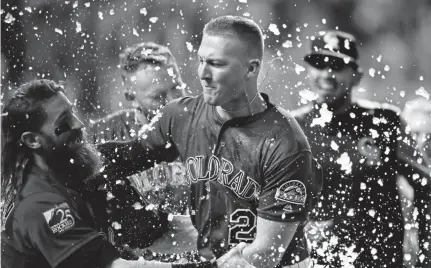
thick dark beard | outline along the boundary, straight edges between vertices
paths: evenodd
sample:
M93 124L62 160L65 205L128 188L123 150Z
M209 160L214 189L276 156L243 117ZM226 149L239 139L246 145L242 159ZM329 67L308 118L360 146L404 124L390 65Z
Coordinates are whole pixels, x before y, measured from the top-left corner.
M99 153L94 145L84 142L86 143L73 143L59 150L54 150L52 154L48 157L47 162L56 179L60 180L68 187L75 190L81 190L87 180L92 179L99 171L102 166L102 162Z

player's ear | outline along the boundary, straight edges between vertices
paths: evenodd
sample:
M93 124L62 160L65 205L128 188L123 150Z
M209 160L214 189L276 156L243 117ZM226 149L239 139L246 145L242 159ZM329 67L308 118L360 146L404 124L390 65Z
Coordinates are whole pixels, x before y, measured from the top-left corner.
M261 64L260 60L256 59L253 59L248 62L248 68L247 77L249 78L253 77L258 76L259 72L260 72Z
M37 134L33 132L24 132L21 136L21 142L26 146L34 150L40 148L42 144L41 143L41 137Z

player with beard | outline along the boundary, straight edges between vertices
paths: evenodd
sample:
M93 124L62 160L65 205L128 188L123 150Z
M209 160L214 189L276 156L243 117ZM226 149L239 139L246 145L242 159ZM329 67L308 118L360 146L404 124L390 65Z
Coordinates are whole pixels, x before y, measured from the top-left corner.
M175 160L179 157L184 162L191 191L190 213L194 225L198 231L197 246L200 254L207 259L223 258L228 250L241 242L249 243L242 253L242 259L257 267L308 267L308 254L303 229L320 188L317 178L318 166L314 163L306 137L295 120L288 112L273 105L267 95L259 92L257 80L260 71L264 48L262 30L253 20L237 16L224 16L213 19L205 25L198 53L199 59L198 73L203 89L202 95L187 97L170 102L134 140L127 142L110 141L98 147L111 163L105 167L105 172L121 172L126 175L137 170L151 167L155 162ZM221 267L233 267L228 259Z
M345 267L352 264L356 267L403 267L403 247L404 231L399 194L397 188L397 174L410 177L419 172L424 176L430 177L411 163L403 161L399 147L403 132L398 109L390 105L360 101L354 103L351 96L352 88L358 85L362 76L362 72L358 65L358 53L356 40L352 35L339 31L328 31L314 38L311 44L311 53L305 56L304 60L308 65L308 77L311 89L315 94L315 100L309 105L292 112L308 137L313 154L322 165L325 179L319 204L312 214L313 223L309 227L308 236L311 241L313 256L319 264L335 267Z
M62 268L77 267L88 268L92 267L111 268L210 268L216 265L211 262L204 262L183 266L144 260L130 261L119 258L119 253L112 245L97 229L90 206L81 196L81 192L86 186L86 181L91 179L99 172L101 160L93 146L86 142L82 124L73 111L73 105L66 97L61 86L50 80L36 80L20 87L13 95L3 109L2 131L4 135L4 146L2 152L2 199L11 204L1 238L2 245L1 266L5 268L49 267ZM252 268L239 257L244 244L231 250L226 257L238 266ZM224 258L218 262L226 262Z
M21 86L14 94L3 110L2 131L4 135L4 146L2 152L2 198L10 208L2 235L2 267L123 267L123 263L117 260L119 255L115 248L97 231L90 211L79 193L85 185L84 181L90 178L99 171L101 164L99 155L93 146L86 142L82 129L83 125L74 114L72 105L64 94L61 86L49 80L38 80Z
M98 208L95 212L97 220L101 225L105 225L104 230L108 233L109 240L123 252L125 258L132 258L130 251L124 249L146 248L167 233L169 224L168 213L182 213L187 205L187 185L184 186L185 170L183 165L179 161L169 163L161 163L149 170L127 177L116 174L107 174L112 180L104 180L102 190L90 195L93 204ZM141 128L168 102L176 98L185 96L184 85L175 58L167 47L151 42L144 42L128 47L120 56L121 75L125 89L124 93L127 101L132 102L134 109L122 109L97 120L91 120L88 129L91 139L95 144L109 140L118 140L125 141L133 139ZM171 177L175 177L175 182L166 186L166 182L171 180ZM120 224L122 228L113 228L116 224ZM107 193L114 198L107 198Z

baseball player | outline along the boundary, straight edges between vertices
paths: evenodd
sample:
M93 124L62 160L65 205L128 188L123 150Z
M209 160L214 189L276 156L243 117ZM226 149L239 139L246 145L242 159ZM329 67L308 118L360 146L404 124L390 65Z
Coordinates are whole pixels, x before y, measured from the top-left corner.
M401 114L408 133L402 144L400 156L407 162L419 167L426 173L431 174L431 102L423 98L417 98L407 102ZM414 205L418 210L417 220L418 222L418 232L419 250L416 261L415 267L429 267L431 263L431 183L429 177L418 174L415 176L408 177L410 183L413 187L414 191Z
M308 263L308 253L303 230L307 217L320 188L317 165L313 160L306 137L293 117L285 111L273 105L266 94L260 93L257 84L257 79L261 66L263 51L263 39L260 27L253 21L242 17L224 16L213 19L205 25L202 41L198 50L199 62L198 73L204 92L196 97L186 97L169 103L148 127L144 128L138 139L128 142L108 142L98 147L106 158L112 161L104 170L127 173L143 168L150 168L155 162L175 160L179 156L185 165L187 177L191 187L190 206L192 221L198 232L197 246L200 254L207 259L220 258L231 248L241 242L250 243L242 252L243 259L256 267L306 267ZM223 267L231 267L228 261Z
M82 196L82 191L87 187L87 183L101 168L101 159L94 146L86 141L86 136L82 122L75 116L72 103L68 100L59 84L49 80L36 80L20 87L14 94L3 110L2 130L5 138L2 154L2 199L13 205L7 216L5 227L1 237L2 246L1 259L1 266L5 268L49 267L62 268L70 267L137 268L211 268L228 261L235 266L253 268L241 258L241 251L246 245L241 243L216 262L206 261L197 263L173 264L151 261L122 259L113 245L98 231L91 207Z
M104 225L110 239L122 252L125 258L131 258L130 253L126 248L145 248L151 245L168 231L168 213L182 213L187 205L187 185L181 185L186 173L184 167L180 162L176 161L172 163L161 163L155 167L142 173L135 174L127 178L117 174L107 174L111 180L103 180L101 191L91 192L89 196L96 212L96 218L100 224ZM109 140L130 140L134 138L142 126L148 124L154 114L168 102L178 97L185 96L183 83L174 57L167 47L151 42L143 42L126 48L120 57L121 75L125 88L125 94L126 100L131 101L135 108L119 110L102 118L90 121L88 131L93 142L97 143ZM152 192L156 186L149 181L164 181L157 185L160 189L156 192ZM168 178L171 182L173 177L178 179L167 187ZM155 175L158 179L152 179Z
M314 222L308 232L308 236L312 242L313 256L319 264L337 267L402 267L403 263L403 254L402 250L404 231L399 195L396 184L398 173L410 178L415 172L412 166L405 163L399 156L399 143L403 132L400 122L400 110L390 105L364 101L352 102L351 93L353 87L359 84L362 74L358 64L357 42L352 35L339 31L328 31L315 37L311 44L311 52L303 58L308 65L308 77L311 89L316 99L308 105L300 108L293 113L309 139L311 150L321 165L325 174L321 198L311 217Z

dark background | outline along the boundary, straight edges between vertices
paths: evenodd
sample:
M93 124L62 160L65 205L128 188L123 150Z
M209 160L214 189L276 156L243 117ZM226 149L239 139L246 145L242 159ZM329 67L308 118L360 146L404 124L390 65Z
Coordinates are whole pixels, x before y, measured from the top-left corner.
M118 65L118 55L126 47L138 42L153 41L168 45L177 59L182 74L191 95L200 92L200 85L197 79L197 62L196 54L204 24L214 17L227 14L248 16L256 21L264 29L266 50L263 69L260 78L261 90L267 92L276 103L288 109L293 109L304 103L298 93L307 87L304 75L302 57L309 49L309 38L322 30L337 28L354 34L359 41L360 63L364 70L364 79L355 92L355 97L392 103L402 108L406 102L421 95L427 97L430 86L431 54L431 0L237 0L233 1L173 0L114 0L110 1L96 0L3 0L1 4L2 31L1 44L1 95L3 103L17 85L35 78L47 78L66 81L67 95L76 103L81 117L86 121L105 115L111 111L130 106L124 99ZM406 238L406 252L413 260L416 247L413 227ZM410 200L413 194L408 186L404 186L404 193ZM279 56L282 60L275 60L265 79L265 75L271 65L267 62ZM407 201L404 209L411 212L412 208Z
M2 93L6 99L13 85L35 78L46 77L67 82L69 98L77 100L78 108L85 120L104 115L111 111L128 105L123 96L118 67L118 55L125 47L138 42L153 41L168 45L177 59L183 76L193 95L201 90L197 77L197 63L196 54L204 24L214 17L227 14L244 15L256 20L263 29L266 36L266 48L265 63L274 57L281 56L283 61L276 60L260 89L270 94L277 103L289 109L297 107L301 100L297 92L304 88L304 73L298 65L303 66L302 57L309 49L309 37L322 30L338 28L353 33L360 43L360 61L365 73L365 77L356 92L355 97L391 102L402 107L405 102L415 97L415 91L422 87L426 92L429 87L429 71L431 67L431 51L430 47L431 25L431 1L427 0L270 0L237 0L233 1L171 0L150 1L122 0L103 1L77 0L64 1L50 0L2 0L2 42L1 51ZM279 35L269 30L271 23L277 26ZM261 82L270 64L264 64ZM370 75L370 69L374 71L374 75ZM291 41L291 48L286 42Z

